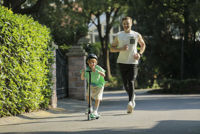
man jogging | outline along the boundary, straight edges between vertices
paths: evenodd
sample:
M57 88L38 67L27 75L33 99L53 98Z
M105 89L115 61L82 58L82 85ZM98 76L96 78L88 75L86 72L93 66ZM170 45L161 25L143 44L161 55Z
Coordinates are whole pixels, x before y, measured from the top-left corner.
M132 113L133 110L135 106L135 95L134 91L135 87L134 88L134 83L136 79L138 71L138 62L142 55L145 50L146 45L142 37L138 32L131 30L132 24L132 19L129 17L124 17L122 20L122 24L124 31L119 32L115 38L111 46L110 51L113 52L119 52L119 56L118 57L117 62L119 66L120 71L124 86L129 98L129 100L127 108L127 113ZM137 48L138 42L140 46L140 50L138 53Z

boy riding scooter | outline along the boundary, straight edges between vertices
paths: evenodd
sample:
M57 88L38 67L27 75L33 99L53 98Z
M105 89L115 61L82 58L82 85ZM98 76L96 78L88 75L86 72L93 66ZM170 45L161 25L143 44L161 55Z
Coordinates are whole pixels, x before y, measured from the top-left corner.
M105 70L97 64L98 64L98 59L96 55L94 54L89 54L86 60L87 64L86 70L82 69L81 74L81 80L85 80L86 79L88 83L87 94L86 93L87 101L89 106L88 111L88 115L89 115L91 119L97 119L99 118L98 109L103 96L103 92L105 83L104 76L105 78ZM94 110L92 104L92 103L93 99L95 101Z

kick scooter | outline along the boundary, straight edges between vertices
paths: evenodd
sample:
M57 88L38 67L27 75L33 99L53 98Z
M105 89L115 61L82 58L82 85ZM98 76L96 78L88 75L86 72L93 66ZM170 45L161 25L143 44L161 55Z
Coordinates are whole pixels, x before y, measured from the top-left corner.
M91 108L91 91L90 87L91 83L91 70L86 71L89 73L89 80L88 84L89 96L88 109L88 120L100 119L98 118L100 117L94 117L96 116L92 115Z

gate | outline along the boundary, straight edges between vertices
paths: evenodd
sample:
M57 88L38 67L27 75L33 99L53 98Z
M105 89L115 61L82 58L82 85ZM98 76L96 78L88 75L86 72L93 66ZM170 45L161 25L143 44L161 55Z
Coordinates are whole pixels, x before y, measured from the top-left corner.
M67 72L67 60L66 56L62 54L62 52L58 49L56 49L56 86L57 94L57 98L61 98L68 97L68 88L67 88L68 86L67 81L68 83Z

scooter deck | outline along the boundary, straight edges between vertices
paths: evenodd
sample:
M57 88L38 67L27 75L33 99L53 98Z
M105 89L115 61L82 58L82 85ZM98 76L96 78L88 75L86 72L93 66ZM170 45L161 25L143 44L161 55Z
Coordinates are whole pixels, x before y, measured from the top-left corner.
M92 114L89 115L89 120L95 120L100 118L100 116L96 116Z

